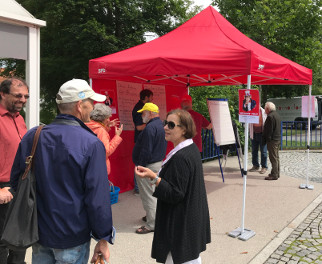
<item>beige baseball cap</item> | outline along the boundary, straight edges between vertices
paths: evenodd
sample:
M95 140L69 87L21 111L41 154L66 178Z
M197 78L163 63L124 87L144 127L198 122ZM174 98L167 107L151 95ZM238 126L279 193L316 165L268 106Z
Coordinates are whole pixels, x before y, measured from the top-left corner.
M65 82L60 88L56 96L56 103L59 104L67 103L76 102L80 100L84 100L89 98L93 100L98 102L102 102L106 100L106 96L101 94L95 93L93 90L85 80L79 79L72 79L72 80Z

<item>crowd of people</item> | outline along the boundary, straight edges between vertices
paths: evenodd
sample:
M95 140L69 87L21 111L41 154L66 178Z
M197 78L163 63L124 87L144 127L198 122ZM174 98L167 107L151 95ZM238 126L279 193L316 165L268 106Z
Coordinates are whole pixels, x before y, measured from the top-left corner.
M39 241L32 246L32 263L88 263L91 237L97 241L91 261L93 264L100 256L109 261L109 250L108 243L113 244L115 237L115 229L113 225L108 176L112 170L109 157L123 141L121 137L123 126L117 118L111 121L112 109L105 102L107 96L95 93L85 80L75 79L63 83L56 96L56 102L59 113L53 122L45 126L41 131L34 159L34 171L36 179ZM135 129L134 138L135 144L132 153L132 160L135 166L134 173L135 188L140 195L145 214L141 219L147 223L136 229L136 233L141 234L154 233L151 256L159 263L201 263L200 253L206 249L206 245L211 242L209 210L200 153L202 149L201 128L211 129L211 123L204 117L192 109L192 97L184 96L181 101L181 108L168 112L164 121L160 119L158 106L154 104L152 91L145 89L140 92L140 99L133 109L132 114ZM20 113L29 98L29 88L25 81L17 77L13 77L1 82L0 90L0 236L7 211L14 194L17 190L20 176L25 171L25 159L30 154L33 140L37 127L27 130L24 120ZM265 180L277 180L279 176L279 160L278 155L279 143L280 120L273 103L266 103L265 110L261 109L259 123L251 126L253 172L259 170L258 149L261 150L261 174L267 171L267 148L272 166L272 171ZM24 264L25 251L13 251L0 242L0 263ZM167 154L167 142L173 143L173 149ZM111 140L109 133L113 126L115 134Z

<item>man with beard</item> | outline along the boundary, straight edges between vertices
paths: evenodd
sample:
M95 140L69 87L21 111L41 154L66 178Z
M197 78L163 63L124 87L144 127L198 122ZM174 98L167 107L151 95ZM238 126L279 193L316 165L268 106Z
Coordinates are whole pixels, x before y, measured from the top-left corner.
M19 113L25 105L29 97L29 90L28 86L24 80L17 77L13 77L2 81L0 88L0 235L1 237L4 222L9 205L9 203L13 197L10 191L10 172L19 143L27 131L26 125L23 118ZM9 263L19 264L24 263L25 251L19 251L9 250L4 244L0 243L0 263L6 264Z
M137 111L142 114L142 119L146 126L138 137L132 152L132 159L135 166L143 166L148 168L157 173L161 167L161 165L166 153L167 143L165 139L165 133L162 122L159 117L159 110L158 106L152 103L145 103L142 109ZM155 189L155 185L151 185L151 181L149 179L140 177L135 175L137 181L142 202L146 215L146 216L141 219L146 222L146 226L142 226L136 230L136 233L141 234L145 234L154 231L156 207L157 199L152 196Z

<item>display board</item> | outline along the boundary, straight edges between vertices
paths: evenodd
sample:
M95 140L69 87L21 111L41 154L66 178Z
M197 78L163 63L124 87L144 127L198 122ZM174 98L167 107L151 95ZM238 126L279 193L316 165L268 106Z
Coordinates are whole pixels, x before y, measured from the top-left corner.
M144 84L143 88L151 90L153 93L153 103L157 105L159 108L159 115L161 120L165 120L166 118L167 110L166 99L165 86L161 85Z
M227 99L207 98L207 103L211 121L215 144L219 146L227 145L236 143L236 141L233 129L232 122Z
M127 130L134 130L134 126L132 118L132 112L133 108L135 105L139 100L139 96L140 92L142 89L142 84L126 82L118 81L116 82L117 90L117 97L119 113L119 119L123 125L123 129L126 131Z

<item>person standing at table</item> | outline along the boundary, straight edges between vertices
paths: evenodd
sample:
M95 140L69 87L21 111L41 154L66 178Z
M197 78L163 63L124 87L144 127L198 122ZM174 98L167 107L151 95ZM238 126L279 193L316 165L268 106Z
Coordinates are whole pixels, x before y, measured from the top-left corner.
M135 144L139 135L143 130L146 126L142 119L142 113L137 111L139 110L143 107L145 103L152 102L153 100L153 93L150 89L145 89L140 92L140 99L134 107L132 111L132 118L134 125L135 130L134 131L134 142ZM135 194L139 194L139 189L137 185L136 179L134 174L134 189Z
M210 122L201 114L197 112L192 109L192 99L190 95L185 95L182 99L181 104L181 108L189 112L193 119L196 127L196 134L193 138L193 142L197 145L198 148L200 153L202 152L202 143L201 132L202 128L208 129L208 130L212 128L212 126Z
M146 125L145 129L140 134L133 149L132 156L133 163L137 166L139 165L147 167L155 172L160 170L162 161L164 158L166 153L167 143L165 139L165 132L163 128L162 122L159 117L159 110L158 106L152 103L147 103L138 111L142 113L142 120ZM156 198L152 196L154 191L154 187L148 179L143 179L137 176L136 177L137 183L138 185L143 206L147 216L142 218L146 222L146 226L142 226L136 230L136 233L141 234L145 234L153 231L155 224Z
M23 118L19 113L25 105L29 97L29 90L28 86L24 80L17 77L12 77L1 82L0 89L0 237L2 234L2 230L9 204L9 203L13 197L10 191L10 172L20 141L27 131L26 125ZM25 255L26 251L16 251L8 249L6 246L0 243L0 263L7 264L7 263L18 264L24 263Z
M110 175L111 171L111 167L110 163L109 156L113 154L116 149L122 141L122 139L120 136L123 130L123 124L118 128L119 120L117 119L110 120L112 113L112 109L108 106L104 104L100 103L96 103L93 110L90 115L91 121L85 123L97 136L103 143L105 147L106 151L106 161L108 176ZM109 133L111 129L111 127L115 127L115 134L111 141Z

